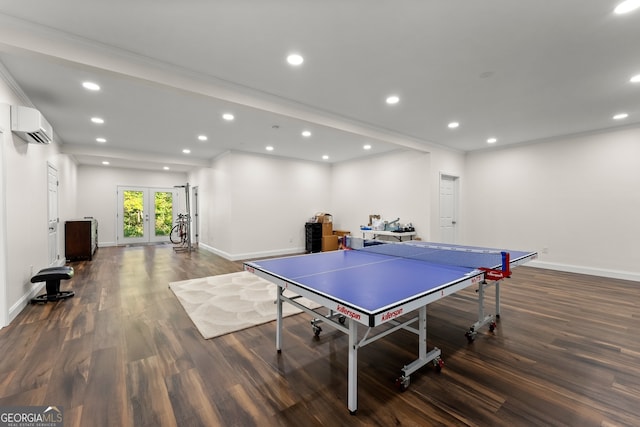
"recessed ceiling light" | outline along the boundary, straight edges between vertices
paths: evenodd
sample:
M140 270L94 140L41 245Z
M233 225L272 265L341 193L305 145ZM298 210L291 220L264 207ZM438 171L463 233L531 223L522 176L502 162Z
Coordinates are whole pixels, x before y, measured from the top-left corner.
M629 116L628 115L627 113L621 113L613 116L614 121L615 120L620 120L625 119Z
M363 147L364 150L369 150L373 147L369 144L365 144Z
M199 135L198 138L198 140L203 141L207 141L208 139L209 138L205 135Z
M97 84L93 82L85 81L87 82L83 82L82 85L85 89L92 91L98 91L100 90L100 86Z
M386 98L386 103L391 105L396 104L399 102L400 98L396 95L391 95Z
M104 165L108 165L111 163L108 161L102 161L102 164Z
M488 138L487 141L487 143L492 144L497 142L497 139L492 137L493 138Z
M170 170L170 167L166 166L165 167L164 165L163 170Z
M613 10L617 14L624 14L632 11L640 7L640 0L626 0L622 2Z
M458 128L460 124L457 122L450 122L448 125L449 128L453 129Z
M329 158L329 156L327 155L323 155L322 158L324 160L328 160Z
M230 113L224 113L222 116L224 120L229 121L235 120L234 119L234 115Z
M274 149L274 147L272 146L267 146L264 148L268 151L273 151Z
M301 55L297 54L291 54L287 56L287 61L290 65L297 66L301 65L304 61L304 59Z
M190 154L191 152L191 150L189 149L184 149L181 151L185 154Z
M104 119L97 117L92 117L91 120L91 122L98 124L102 124L104 123Z
M95 139L97 140L96 141L99 143L106 143L107 140L105 138L99 137Z
M632 77L631 76L630 82L635 83L640 83L640 74L636 75Z
M303 137L307 137L307 138L311 136L311 132L307 130L306 130L301 133L301 134Z

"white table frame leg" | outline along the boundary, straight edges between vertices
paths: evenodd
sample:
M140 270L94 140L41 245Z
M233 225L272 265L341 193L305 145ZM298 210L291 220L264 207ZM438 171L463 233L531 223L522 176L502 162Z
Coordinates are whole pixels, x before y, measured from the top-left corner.
M352 415L356 413L357 409L357 397L358 385L357 380L358 372L357 368L358 336L358 323L354 321L349 321L349 344L348 367L348 409Z

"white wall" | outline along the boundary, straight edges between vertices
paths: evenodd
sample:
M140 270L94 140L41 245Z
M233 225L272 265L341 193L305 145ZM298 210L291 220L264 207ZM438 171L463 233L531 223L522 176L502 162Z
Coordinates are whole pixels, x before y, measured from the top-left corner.
M78 184L77 169L77 165L69 156L62 154L58 154L51 162L57 170L58 174L59 187L64 191L59 191L58 198L59 212L59 217L67 220L76 216L77 208L77 188ZM64 258L64 223L61 218L61 224L58 229L59 231L59 252Z
M510 148L468 154L465 171L465 220L469 225L465 230L465 243L539 251L539 260L536 265L549 268L636 280L640 280L640 220L640 128L562 139Z
M233 158L232 207L232 231L243 227L247 228L248 233L233 240L232 249L233 253L245 254L270 250L294 250L304 249L304 223L317 212L330 210L330 197L331 167L322 163L288 160L242 154L235 154ZM264 240L255 238L261 234L265 236Z
M236 152L231 152L214 160L211 168L194 172L189 179L199 187L201 212L200 222L201 228L200 242L202 246L230 259L243 259L274 254L296 253L304 250L304 223L317 212L329 210L330 194L331 167L325 164L254 155Z
M25 105L25 101L13 91L16 86L7 82L9 75L3 74L0 82L0 127L3 131L3 146L0 152L3 178L2 195L4 201L2 218L3 224L3 243L4 249L0 251L4 259L0 264L1 290L4 295L1 309L3 326L15 317L35 294L43 287L43 283L31 284L30 279L34 273L49 265L48 248L48 223L47 212L48 204L47 163L52 164L58 171L59 182L58 193L60 209L59 213L61 224L75 207L72 202L70 207L62 204L74 198L73 187L75 163L67 156L59 153L59 148L56 142L49 145L29 144L10 132L10 105ZM59 229L58 240L58 252L63 260L62 244L63 238Z
M8 253L7 228L6 219L7 211L6 188L6 172L4 148L5 144L5 136L8 132L6 128L6 122L2 121L1 117L6 117L6 109L9 107L0 105L0 329L9 323L9 312L7 299L8 287L8 280L7 264Z
M370 214L380 214L384 220L392 221L399 217L401 223L413 223L419 238L430 241L440 241L439 214L439 181L441 172L464 179L464 153L432 147L430 153L402 150L388 154L334 165L332 177L331 204L336 228L348 230L354 235L360 237L358 231L361 225L366 225ZM460 192L461 206L464 193L461 188Z
M98 222L98 246L111 246L116 245L117 227L116 229L118 201L116 192L118 186L134 186L154 188L169 188L179 185L185 185L187 181L187 174L167 171L149 171L125 169L101 166L102 167L82 165L78 167L77 204L76 217L81 218L87 216L95 217ZM185 194L183 189L179 189L179 206L184 203Z
M407 150L401 150L389 154L337 164L333 166L331 193L331 212L334 222L334 229L349 230L355 237L362 237L359 231L361 225L367 225L370 214L380 214L383 220L390 221L400 218L400 224L412 223L420 237L427 241L430 235L431 213L429 207L432 201L431 188L432 170L430 153L425 153Z

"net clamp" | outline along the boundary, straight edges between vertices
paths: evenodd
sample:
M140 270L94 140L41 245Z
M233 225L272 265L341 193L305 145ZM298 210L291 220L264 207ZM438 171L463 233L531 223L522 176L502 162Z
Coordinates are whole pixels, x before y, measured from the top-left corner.
M485 281L486 279L496 281L501 280L505 278L509 278L511 274L510 270L499 270L487 268L480 268L478 269L484 272Z

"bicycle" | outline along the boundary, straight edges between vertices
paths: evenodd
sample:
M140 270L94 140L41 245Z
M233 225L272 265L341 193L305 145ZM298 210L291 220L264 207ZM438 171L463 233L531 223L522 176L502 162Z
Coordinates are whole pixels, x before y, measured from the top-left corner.
M188 230L188 225L189 219L187 214L178 214L178 219L177 217L176 223L171 230L170 235L170 241L174 244L183 246L187 244Z

